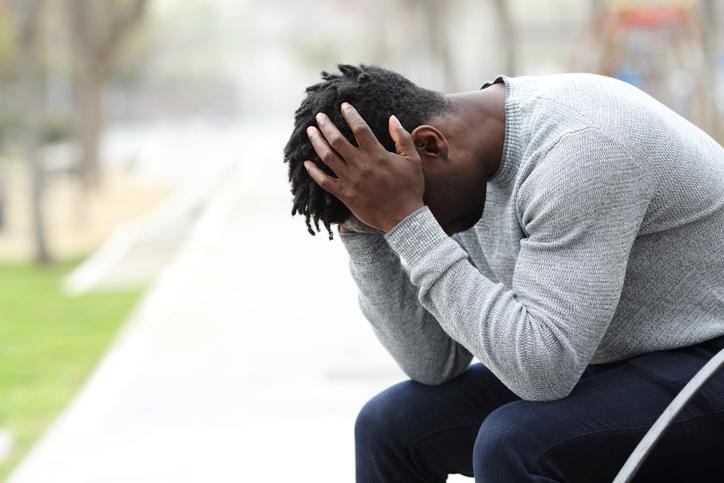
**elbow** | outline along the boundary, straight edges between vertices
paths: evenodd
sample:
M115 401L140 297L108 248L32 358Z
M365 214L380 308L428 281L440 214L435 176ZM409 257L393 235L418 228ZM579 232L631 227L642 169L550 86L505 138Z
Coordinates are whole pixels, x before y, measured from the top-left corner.
M446 361L446 363L436 367L417 367L413 369L405 369L404 371L409 378L414 381L429 386L436 386L444 384L457 377L468 369L472 356L464 354L458 354L451 360Z
M518 379L508 387L522 399L528 401L554 401L562 399L570 395L578 382L582 371L574 370L565 370L561 367L550 366L547 370L536 370L525 373L525 376Z
M532 364L517 377L508 386L513 392L523 400L544 402L560 400L570 395L580 379L583 371L574 360L568 359L564 363L546 364L546 361L539 360ZM533 366L537 369L529 369Z
M538 337L539 343L531 346L522 344L518 345L518 350L513 352L505 365L505 371L501 371L506 377L509 389L523 400L540 402L561 400L570 395L579 381L590 359L587 348L574 346L568 339L550 332L550 327L557 324L536 324L540 333Z
M572 391L576 383L571 384L567 383L561 383L561 381L551 381L551 384L541 384L527 385L510 389L524 401L535 401L540 402L560 400L568 396Z

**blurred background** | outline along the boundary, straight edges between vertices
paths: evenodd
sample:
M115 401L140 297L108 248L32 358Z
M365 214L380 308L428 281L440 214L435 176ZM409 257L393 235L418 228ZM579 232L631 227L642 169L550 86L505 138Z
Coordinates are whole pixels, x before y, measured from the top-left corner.
M405 377L379 345L358 309L344 250L338 240L308 236L302 218L293 219L282 149L292 129L292 115L308 86L338 63L370 63L397 70L421 86L446 91L474 90L497 74L528 75L573 71L596 72L618 77L645 90L721 141L724 103L723 2L712 0L376 0L0 0L0 480L14 482L96 482L353 481L353 425L358 410L371 396Z

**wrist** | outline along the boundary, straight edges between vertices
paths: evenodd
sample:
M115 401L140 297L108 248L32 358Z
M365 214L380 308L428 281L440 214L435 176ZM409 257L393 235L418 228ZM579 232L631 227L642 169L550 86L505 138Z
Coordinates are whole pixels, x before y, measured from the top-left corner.
M358 265L373 265L382 263L384 264L397 259L397 255L392 250L382 234L377 234L360 232L340 233L339 238L349 255L350 261Z
M428 206L424 206L406 218L391 231L385 235L385 239L393 251L410 267L417 265L422 259L431 256L433 260L440 255L438 250L444 245L457 247L457 249L462 250L458 244L446 234L430 211Z
M407 217L421 208L426 204L421 200L420 200L407 204L404 209L400 211L400 215L393 218L391 220L387 225L381 228L386 235L388 233Z

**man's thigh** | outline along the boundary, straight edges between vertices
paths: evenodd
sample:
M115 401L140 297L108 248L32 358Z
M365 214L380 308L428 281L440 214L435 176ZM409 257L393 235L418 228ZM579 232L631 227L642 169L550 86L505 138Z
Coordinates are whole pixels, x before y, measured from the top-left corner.
M507 481L504 476L517 459L527 467L531 474L557 481L611 481L635 446L673 398L713 354L715 349L694 346L682 349L650 353L605 367L590 367L570 395L560 401L542 402L518 401L506 405L493 412L481 427L476 450L499 454L477 455L476 472L485 473L496 481ZM636 481L722 481L724 474L724 373L719 372L679 415L646 461ZM501 436L491 442L491 434L505 434L505 442Z
M472 452L477 433L482 422L489 413L502 405L520 399L508 389L483 364L473 364L464 373L452 380L440 385L430 386L411 381L402 382L383 391L368 402L361 411L356 424L358 463L367 460L369 456L359 453L376 449L361 447L362 440L371 441L370 446L378 446L377 450L398 460L407 458L411 460L392 463L401 466L410 465L412 471L443 481L445 475L459 473L472 476Z

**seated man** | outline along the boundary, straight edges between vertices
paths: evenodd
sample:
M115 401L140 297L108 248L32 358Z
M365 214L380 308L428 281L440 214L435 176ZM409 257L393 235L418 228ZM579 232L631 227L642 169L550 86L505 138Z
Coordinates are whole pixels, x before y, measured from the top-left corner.
M339 73L323 73L323 81L310 87L296 114L294 131L284 151L294 198L292 214L304 214L309 232L338 223L359 293L360 307L380 341L411 380L389 388L369 401L359 413L355 429L357 482L443 482L449 474L460 473L485 482L610 482L643 435L686 382L724 345L724 149L701 130L636 88L617 80L585 73L530 77L499 77L478 91L444 94L420 88L400 75L377 67L341 65ZM721 481L724 470L724 374L717 374L679 415L640 470L637 481Z

